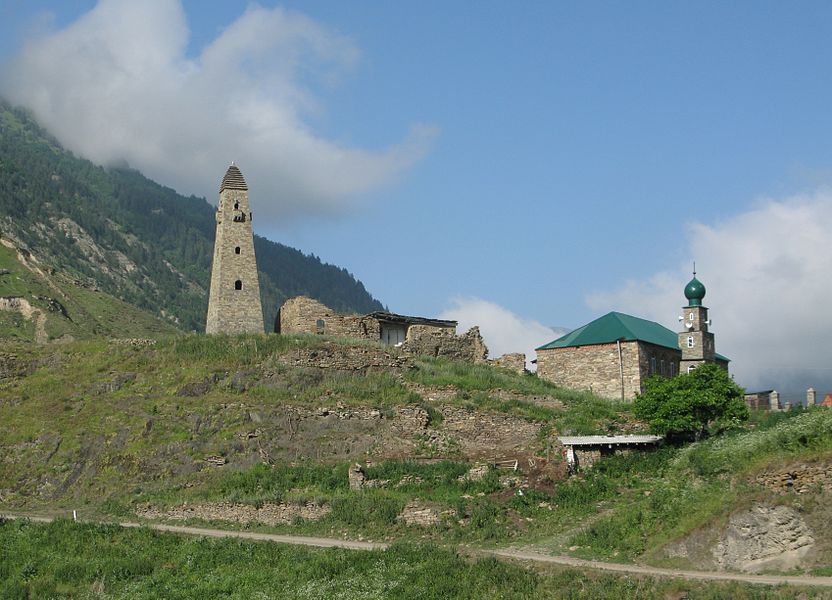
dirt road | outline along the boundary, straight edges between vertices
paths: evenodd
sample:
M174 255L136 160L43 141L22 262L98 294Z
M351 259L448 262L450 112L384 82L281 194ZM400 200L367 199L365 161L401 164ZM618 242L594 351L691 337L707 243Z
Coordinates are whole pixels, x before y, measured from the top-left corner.
M754 584L832 587L832 577L772 575L754 575L722 572L670 569L639 565L587 560L561 555L548 555L536 552L511 549L478 549L466 547L464 553L477 556L492 556L521 561L553 564L585 570L600 570L620 573L708 581L735 581ZM118 524L123 527L144 527L163 532L207 537L244 539L327 548L342 548L356 550L374 550L387 548L390 544L379 542L355 541L332 538L287 535L146 523L123 522ZM13 519L27 518L37 522L51 522L55 518L18 514L0 513L0 518Z

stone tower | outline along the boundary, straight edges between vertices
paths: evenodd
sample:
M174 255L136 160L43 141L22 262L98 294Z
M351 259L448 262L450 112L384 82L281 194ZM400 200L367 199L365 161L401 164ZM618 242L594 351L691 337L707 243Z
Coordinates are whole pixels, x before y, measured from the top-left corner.
M253 243L252 216L249 206L247 185L240 170L232 162L221 182L219 203L216 213L216 231L206 328L206 333L264 333L264 328L257 269Z
M684 330L677 335L682 355L679 371L681 373L688 373L701 364L715 362L715 351L714 334L707 330L711 323L708 319L708 309L701 304L706 292L705 287L697 278L694 269L693 278L685 288L684 293L688 301L687 306L683 307L683 313L681 319Z

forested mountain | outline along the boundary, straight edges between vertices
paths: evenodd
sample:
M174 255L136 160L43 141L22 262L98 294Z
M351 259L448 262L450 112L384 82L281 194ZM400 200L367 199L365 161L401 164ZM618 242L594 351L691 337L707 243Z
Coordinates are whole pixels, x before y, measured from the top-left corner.
M185 330L204 330L215 228L214 209L204 198L183 196L128 168L104 168L74 156L39 126L27 112L0 100L0 235L38 257L41 262L76 279L80 285L101 290L176 323ZM264 316L267 329L271 328L278 308L286 298L302 294L309 295L340 311L364 313L383 308L349 272L286 246L255 235Z

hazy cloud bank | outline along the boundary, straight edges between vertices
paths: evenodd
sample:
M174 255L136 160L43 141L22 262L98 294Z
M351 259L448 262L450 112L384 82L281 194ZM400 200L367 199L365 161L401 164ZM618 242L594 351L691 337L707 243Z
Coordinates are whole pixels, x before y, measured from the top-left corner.
M480 327L481 333L489 349L489 358L495 358L509 352L525 352L527 360L527 368L531 366L529 362L535 358L534 348L549 342L566 332L552 328L530 319L525 319L499 305L489 301L472 297L456 297L451 302L451 307L442 312L439 318L455 320L459 323L458 332L461 333L476 325Z
M689 226L689 254L696 260L698 275L707 288L705 303L710 309L717 350L732 359L731 369L739 383L749 388L773 388L783 391L801 391L813 385L819 392L832 392L832 320L828 312L828 302L832 295L832 253L829 246L832 229L832 190L824 189L813 194L762 202L754 209L714 225L695 223ZM629 281L619 289L590 295L587 302L600 313L615 309L658 321L674 330L678 328L676 317L685 301L683 287L690 278L690 265L684 264L674 270L657 273L646 281Z
M313 89L330 86L349 71L359 59L359 51L349 39L334 33L301 14L252 5L193 60L185 56L189 33L183 6L176 0L100 0L95 8L64 29L43 34L25 44L0 72L0 90L10 101L30 108L43 125L70 149L99 164L125 160L149 176L184 193L198 193L215 202L220 180L230 160L237 161L257 197L255 211L267 219L301 214L346 211L357 195L389 182L425 154L436 131L431 127L415 125L405 140L379 153L350 147L317 136L308 125L309 117L322 109Z

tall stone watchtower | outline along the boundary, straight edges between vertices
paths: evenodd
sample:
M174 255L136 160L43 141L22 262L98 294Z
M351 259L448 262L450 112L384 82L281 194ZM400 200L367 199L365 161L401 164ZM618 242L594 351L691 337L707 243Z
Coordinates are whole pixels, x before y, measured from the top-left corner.
M707 330L711 322L708 318L708 309L701 304L706 292L705 286L697 278L694 269L693 278L685 288L684 293L688 301L687 306L683 307L681 321L685 330L678 334L679 345L682 355L679 372L684 373L691 371L701 364L716 362L714 334Z
M232 162L221 182L219 203L216 213L216 231L206 328L206 333L264 333L264 327L255 254L247 185L240 170Z

